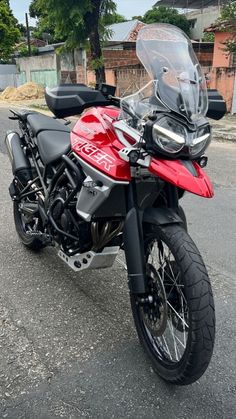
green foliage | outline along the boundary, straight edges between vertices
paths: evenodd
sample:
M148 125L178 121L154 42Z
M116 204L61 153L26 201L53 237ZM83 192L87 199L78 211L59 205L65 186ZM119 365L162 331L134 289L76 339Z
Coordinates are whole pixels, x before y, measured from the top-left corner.
M93 59L91 62L91 66L92 70L96 70L95 71L99 69L104 66L104 61L103 57L101 57L99 58Z
M215 34L212 32L205 32L203 38L203 42L214 42L215 38Z
M27 46L26 45L22 45L24 46L21 46L14 51L20 56L18 57L25 57L29 56L29 51ZM38 50L35 46L31 46L31 55L36 55L38 54Z
M32 33L33 37L40 39L44 39L44 34L48 34L50 37L50 42L52 43L61 42L65 40L65 38L62 33L59 37L56 34L56 26L55 22L51 13L48 13L46 5L46 1L37 0L33 0L30 5L29 9L31 17L37 19L37 23Z
M102 35L103 35L105 25L114 23L114 21L120 21L124 19L121 15L115 13L116 9L116 6L113 0L38 0L32 0L30 7L30 16L38 19L37 27L33 34L35 37L42 38L43 33L49 33L52 37L53 42L66 41L66 48L72 49L84 43L89 37L94 28L93 22L89 25L86 24L87 19L93 12L97 4L99 4L99 29Z
M70 50L85 44L89 40L92 59L95 62L97 82L101 82L105 78L105 74L102 59L102 54L100 41L100 37L104 37L105 33L105 25L107 16L110 16L116 12L116 3L112 0L32 0L30 7L30 16L38 18L38 29L40 33L47 32L51 34L54 40L65 40L65 48ZM100 68L96 67L100 61Z
M148 24L153 23L168 23L176 26L183 30L188 36L190 33L190 24L186 17L182 14L179 14L178 10L176 9L164 6L160 6L158 7L154 7L146 12L142 20L143 22Z
M117 13L108 13L110 14L106 14L103 18L102 23L104 26L107 25L113 25L111 24L126 22L127 20L124 16Z
M221 30L227 32L231 33L231 37L224 43L225 49L226 52L230 54L235 54L236 52L236 1L229 1L231 2L225 4L222 8L220 17L218 21L221 27Z
M14 17L9 5L9 0L0 0L0 62L8 62L11 57L14 51L14 45L19 41L20 37L20 32L17 26L18 23L16 18Z
M26 26L24 24L20 23L18 24L17 25L17 26L20 32L22 38L26 37L27 33Z
M221 22L223 26L226 24L225 26L229 26L231 27L231 31L235 33L236 35L236 1L229 1L231 2L227 3L222 7L219 22Z
M140 15L136 15L138 16L134 16L133 15L132 20L136 20L143 21L143 17Z

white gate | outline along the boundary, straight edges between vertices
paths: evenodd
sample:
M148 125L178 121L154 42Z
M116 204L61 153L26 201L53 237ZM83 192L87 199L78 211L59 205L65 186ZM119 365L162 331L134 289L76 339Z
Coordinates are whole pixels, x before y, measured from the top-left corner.
M236 114L236 68L235 70L235 76L234 89L233 94L232 109L232 114Z
M7 86L17 87L17 76L16 78L17 69L16 65L12 64L0 64L0 91L5 89Z
M0 91L4 90L5 88L9 86L14 87L18 87L18 85L17 74L0 74Z

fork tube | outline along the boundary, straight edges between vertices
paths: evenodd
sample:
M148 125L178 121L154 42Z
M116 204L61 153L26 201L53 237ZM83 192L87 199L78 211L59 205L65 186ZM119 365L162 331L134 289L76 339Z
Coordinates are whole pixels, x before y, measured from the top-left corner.
M132 180L128 187L127 194L127 214L125 222L124 231L124 245L128 275L128 280L129 284L130 292L134 294L146 294L146 280L145 265L144 250L143 235L141 219L141 214L138 207L137 195L136 186L135 180Z

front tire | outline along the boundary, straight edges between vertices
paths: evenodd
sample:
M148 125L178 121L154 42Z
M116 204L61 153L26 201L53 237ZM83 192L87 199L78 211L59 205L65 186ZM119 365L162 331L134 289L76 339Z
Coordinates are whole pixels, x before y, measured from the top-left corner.
M184 229L178 225L171 225L167 226L150 226L144 231L148 287L149 292L145 301L131 294L131 305L135 324L140 341L152 362L155 371L165 380L174 384L184 385L192 383L199 379L208 367L213 352L215 332L215 318L213 297L209 278L205 266L198 250L192 240Z

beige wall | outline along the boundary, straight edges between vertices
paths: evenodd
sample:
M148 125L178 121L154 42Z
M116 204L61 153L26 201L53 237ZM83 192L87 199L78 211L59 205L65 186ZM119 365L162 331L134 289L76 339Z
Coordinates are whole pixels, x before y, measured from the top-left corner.
M109 85L116 86L116 78L115 71L110 69L106 69L105 71L106 75L106 83ZM94 85L96 84L96 80L95 73L94 71L87 71L87 84L90 85ZM78 82L80 81L78 80L77 80Z
M208 28L209 26L217 20L220 14L220 10L218 6L214 7L211 7L200 10L197 10L186 14L187 19L190 20L196 19L195 27L191 29L190 35L191 39L196 40L201 40L203 37L204 29Z
M53 53L52 54L48 54L44 55L29 57L22 57L17 59L17 65L19 69L20 72L25 72L26 74L26 79L27 81L31 81L31 71L48 70L55 70L59 71L60 70L59 65L59 59L57 55Z

